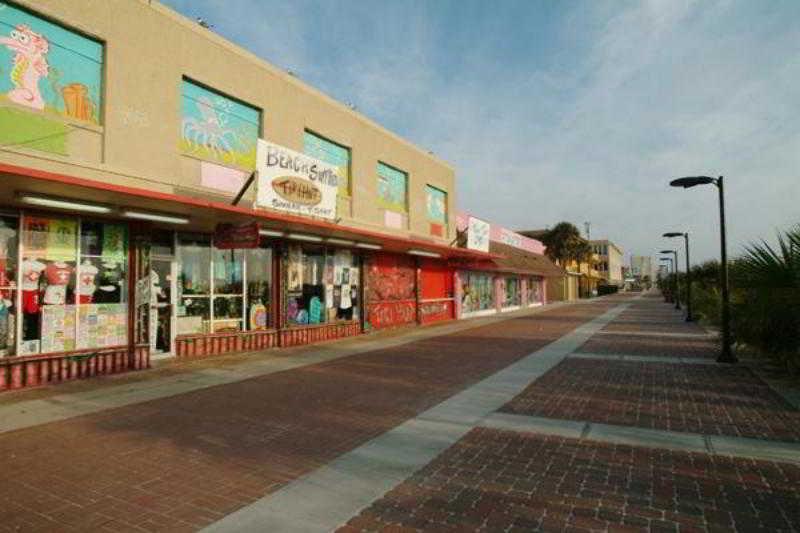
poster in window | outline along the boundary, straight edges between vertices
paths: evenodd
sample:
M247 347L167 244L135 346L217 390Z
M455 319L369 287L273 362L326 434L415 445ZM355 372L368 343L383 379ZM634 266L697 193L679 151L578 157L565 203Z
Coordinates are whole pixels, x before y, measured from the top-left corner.
M74 260L76 253L77 221L66 219L50 219L47 237L46 259L51 260Z
M26 216L24 218L23 245L26 257L43 257L46 252L50 219L45 218Z
M302 290L303 280L303 256L302 247L299 245L290 245L288 249L288 272L287 279L289 291L298 291Z
M69 351L74 350L76 346L75 337L76 333L75 314L75 305L44 305L42 310L41 351L45 353Z
M120 224L103 224L103 238L102 255L105 260L121 263L125 261L125 252L126 230L125 226Z
M318 324L321 322L322 304L320 300L316 295L310 299L308 312L309 316L309 324Z

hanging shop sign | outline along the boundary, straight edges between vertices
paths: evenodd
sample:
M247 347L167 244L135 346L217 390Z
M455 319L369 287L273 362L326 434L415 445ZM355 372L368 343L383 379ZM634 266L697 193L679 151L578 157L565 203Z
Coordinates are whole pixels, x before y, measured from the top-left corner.
M257 222L252 223L234 224L221 223L216 226L214 237L214 246L218 249L248 249L257 248L259 244L259 227Z
M474 217L470 216L468 220L467 237L467 248L469 249L487 252L489 251L490 232L491 226L489 223Z
M340 179L335 166L309 156L269 142L259 139L257 149L256 169L258 174L257 183L256 207L275 209L292 213L329 219L336 219L336 199Z

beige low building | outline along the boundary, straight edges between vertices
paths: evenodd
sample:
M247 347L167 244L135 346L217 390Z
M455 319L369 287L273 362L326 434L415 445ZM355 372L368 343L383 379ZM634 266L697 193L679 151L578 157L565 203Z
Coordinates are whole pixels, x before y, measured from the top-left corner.
M293 76L158 3L150 0L23 0L0 8L0 390L148 366L151 357L190 356L293 345L350 335L377 328L454 318L451 258L482 259L490 253L455 248L455 173L451 166Z

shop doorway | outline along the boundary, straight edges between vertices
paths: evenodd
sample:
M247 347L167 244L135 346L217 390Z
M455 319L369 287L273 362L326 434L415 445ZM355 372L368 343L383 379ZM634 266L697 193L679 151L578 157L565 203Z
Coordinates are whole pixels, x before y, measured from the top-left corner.
M150 342L151 354L164 357L172 355L173 351L175 335L175 307L177 262L172 258L165 258L153 257L151 263L151 289Z

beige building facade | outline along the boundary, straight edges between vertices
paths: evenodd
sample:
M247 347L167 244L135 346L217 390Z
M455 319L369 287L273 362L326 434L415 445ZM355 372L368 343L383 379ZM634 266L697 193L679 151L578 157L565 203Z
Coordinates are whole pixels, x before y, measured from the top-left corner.
M624 283L622 268L624 263L623 250L618 246L609 240L589 240L593 253L597 255L598 270L603 280L608 284L619 286L621 287Z
M294 77L153 0L21 0L0 5L0 390L147 367L153 357L188 357L316 342L391 326L426 323L456 317L450 259L491 259L490 253L451 246L455 239L455 172L450 165Z

